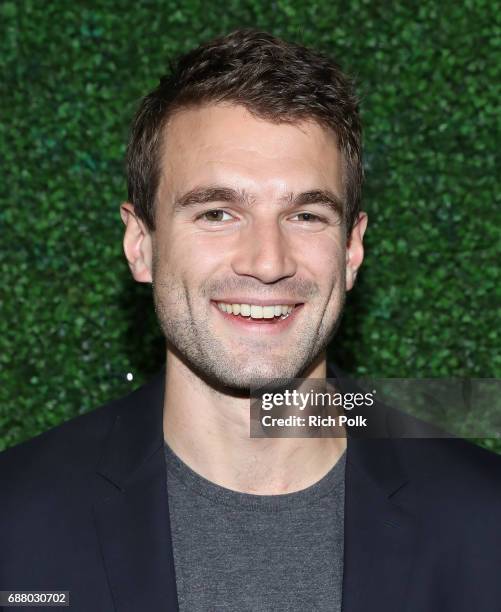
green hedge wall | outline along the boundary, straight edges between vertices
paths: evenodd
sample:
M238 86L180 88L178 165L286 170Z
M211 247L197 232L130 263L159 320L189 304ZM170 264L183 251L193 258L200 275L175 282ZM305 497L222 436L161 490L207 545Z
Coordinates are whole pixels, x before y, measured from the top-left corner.
M123 161L129 123L139 100L164 74L168 58L209 38L243 26L257 27L331 53L358 82L365 128L366 183L363 204L369 215L366 260L356 289L350 294L341 331L332 346L331 356L352 373L391 377L500 377L500 209L496 177L498 173L496 105L500 97L499 44L501 29L495 3L482 0L401 2L365 0L334 1L242 0L137 1L113 0L74 1L6 0L0 4L2 88L0 158L3 173L0 212L1 249L0 386L0 448L8 447L127 392L144 382L163 360L164 344L155 320L149 286L134 285L122 254L122 226L118 206L126 196ZM479 442L501 452L501 445L492 439Z

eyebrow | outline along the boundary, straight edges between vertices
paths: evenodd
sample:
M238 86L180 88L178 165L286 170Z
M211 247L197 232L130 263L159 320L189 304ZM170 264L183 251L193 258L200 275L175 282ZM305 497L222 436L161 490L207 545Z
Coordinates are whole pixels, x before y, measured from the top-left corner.
M223 202L236 203L250 208L256 199L245 191L221 186L196 187L176 199L174 205L174 210L178 211L211 202ZM286 194L280 199L281 203L296 207L314 204L324 205L331 209L334 213L342 217L345 206L343 200L333 192L327 189L314 189L296 194L290 192Z

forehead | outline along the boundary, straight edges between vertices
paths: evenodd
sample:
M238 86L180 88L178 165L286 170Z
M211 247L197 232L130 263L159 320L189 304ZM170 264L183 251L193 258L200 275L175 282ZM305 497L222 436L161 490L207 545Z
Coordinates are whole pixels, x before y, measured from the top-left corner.
M243 106L231 104L211 104L178 111L170 118L165 129L161 153L161 173L160 190L175 193L204 184L222 183L239 185L259 195L268 193L272 195L282 191L292 191L299 189L330 188L342 199L343 195L343 157L338 148L335 134L314 121L301 121L295 124L275 123L254 116Z

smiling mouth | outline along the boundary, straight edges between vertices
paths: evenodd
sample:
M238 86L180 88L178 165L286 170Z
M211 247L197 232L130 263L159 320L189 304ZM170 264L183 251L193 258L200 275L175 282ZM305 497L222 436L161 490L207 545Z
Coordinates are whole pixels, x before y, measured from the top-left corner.
M285 304L265 305L265 306L254 304L240 304L221 302L215 302L216 306L223 312L245 320L253 320L264 323L271 323L282 320L287 319L296 308L303 304Z

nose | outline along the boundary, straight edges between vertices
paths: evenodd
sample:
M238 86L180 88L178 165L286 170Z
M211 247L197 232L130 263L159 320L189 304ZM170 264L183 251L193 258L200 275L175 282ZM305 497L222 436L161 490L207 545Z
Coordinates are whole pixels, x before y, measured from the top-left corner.
M290 242L277 220L263 220L256 220L240 234L238 246L232 259L232 268L236 274L244 276L251 276L265 283L272 283L287 277L291 277L296 273L297 265Z

